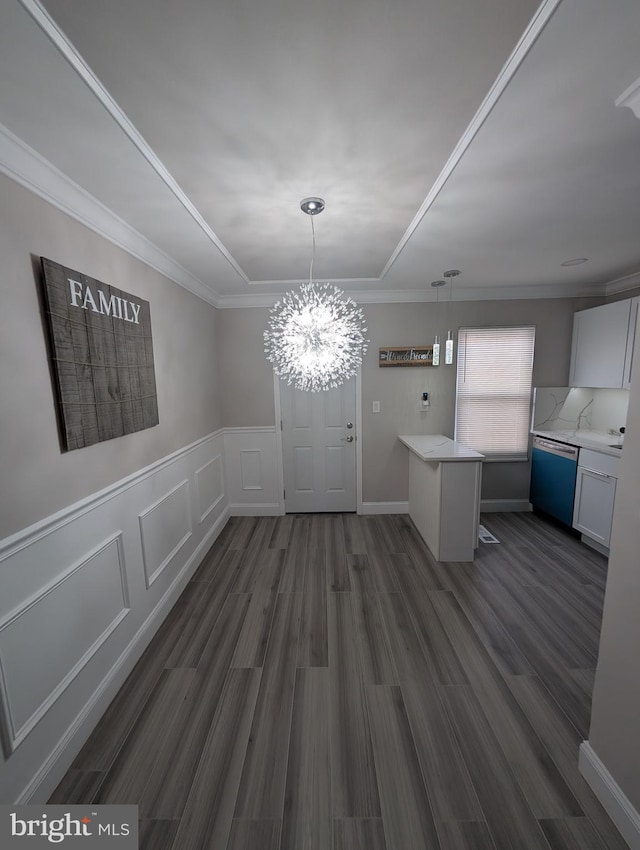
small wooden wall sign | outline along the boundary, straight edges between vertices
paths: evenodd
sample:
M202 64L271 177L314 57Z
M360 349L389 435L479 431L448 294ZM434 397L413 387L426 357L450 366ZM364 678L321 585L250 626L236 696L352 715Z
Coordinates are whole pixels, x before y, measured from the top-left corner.
M403 346L405 347L379 348L379 367L396 366L433 366L433 346Z
M155 426L159 423L149 302L47 259L41 257L48 329L63 449L69 451Z

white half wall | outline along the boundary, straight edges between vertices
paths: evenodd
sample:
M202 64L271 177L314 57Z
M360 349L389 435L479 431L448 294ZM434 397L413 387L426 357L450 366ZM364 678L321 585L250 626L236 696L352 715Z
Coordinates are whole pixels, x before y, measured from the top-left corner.
M46 801L230 516L224 478L225 434L219 431L184 448L104 490L0 542L0 728L4 758L0 766L0 800L4 802ZM267 444L262 445L265 491L273 499Z

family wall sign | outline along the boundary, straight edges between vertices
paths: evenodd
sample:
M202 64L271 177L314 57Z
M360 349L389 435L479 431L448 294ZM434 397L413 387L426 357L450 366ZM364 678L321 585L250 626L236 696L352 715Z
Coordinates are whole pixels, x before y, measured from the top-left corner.
M48 330L62 440L64 450L76 449L152 427L159 424L149 302L45 258L41 258Z

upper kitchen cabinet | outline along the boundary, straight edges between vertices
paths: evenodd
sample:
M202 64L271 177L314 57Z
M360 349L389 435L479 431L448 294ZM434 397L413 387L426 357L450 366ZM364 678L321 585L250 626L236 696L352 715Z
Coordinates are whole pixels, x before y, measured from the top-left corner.
M631 379L631 364L635 339L638 309L640 298L634 298L611 303L574 313L574 321L569 386L580 387L630 388Z

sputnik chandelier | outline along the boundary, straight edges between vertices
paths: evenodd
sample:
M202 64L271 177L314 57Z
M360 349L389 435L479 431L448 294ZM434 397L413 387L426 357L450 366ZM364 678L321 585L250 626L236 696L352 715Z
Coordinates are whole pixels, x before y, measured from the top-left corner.
M362 310L334 284L313 282L313 266L315 255L315 239L314 216L323 211L325 204L321 198L307 198L300 202L301 210L310 216L312 233L312 254L308 284L302 284L297 292L289 292L270 310L269 329L264 332L265 352L277 375L299 390L318 392L339 386L357 373L368 344Z

